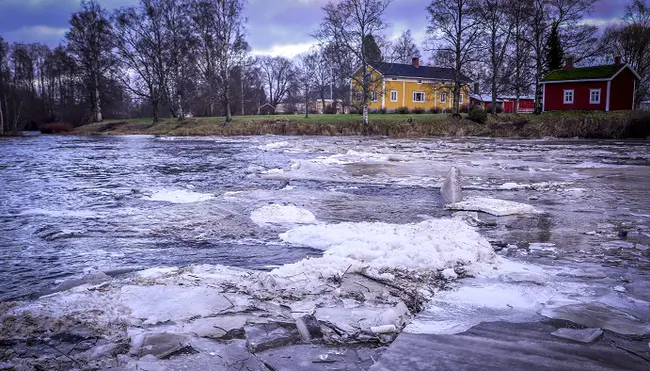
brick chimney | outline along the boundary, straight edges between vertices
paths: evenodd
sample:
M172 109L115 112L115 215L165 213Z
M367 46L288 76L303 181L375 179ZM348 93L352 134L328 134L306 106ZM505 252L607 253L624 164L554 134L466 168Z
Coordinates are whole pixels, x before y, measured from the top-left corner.
M412 63L413 67L418 68L420 67L420 61L418 57L413 57L412 59Z
M566 62L564 69L565 70L569 70L574 69L574 58L572 57L567 57Z
M614 59L614 64L617 65L621 65L622 63L622 57L620 56L615 56Z

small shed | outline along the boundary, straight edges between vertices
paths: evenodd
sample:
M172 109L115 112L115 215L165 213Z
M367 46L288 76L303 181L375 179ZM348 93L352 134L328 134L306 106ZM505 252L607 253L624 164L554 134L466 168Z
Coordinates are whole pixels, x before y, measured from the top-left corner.
M269 103L265 103L265 104L259 107L258 112L259 115L271 115L275 114L276 108Z
M553 71L541 80L543 96L543 111L582 110L609 111L634 109L635 101L636 84L640 79L639 75L627 64L623 64L620 57L615 57L615 64L578 68L574 67L572 58L568 58L566 65L563 69Z

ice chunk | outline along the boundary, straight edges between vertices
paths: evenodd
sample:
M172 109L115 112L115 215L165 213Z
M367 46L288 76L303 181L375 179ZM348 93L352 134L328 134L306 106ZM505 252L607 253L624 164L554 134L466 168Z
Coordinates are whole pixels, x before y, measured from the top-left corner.
M311 341L313 339L319 339L323 337L323 334L321 330L320 325L317 319L312 315L304 315L296 321L297 328L302 336L303 340L307 341Z
M251 218L256 224L261 225L268 223L314 223L316 220L315 216L309 211L292 205L288 205L270 204L253 211L251 214Z
M496 216L504 216L522 214L534 214L540 212L531 205L516 202L484 197L474 197L460 202L456 202L445 207L452 210L477 211L481 211Z
M452 268L458 264L493 263L496 258L489 242L475 230L462 221L451 219L430 219L419 223L406 225L368 222L302 226L279 235L283 241L297 245L307 246L325 251L325 256L334 256L364 263L370 267L379 269L383 268L409 270L432 270Z
M332 308L318 308L314 316L320 321L328 322L334 325L339 329L351 335L363 331L371 331L371 327L381 327L391 325L401 329L410 318L411 313L403 302L400 302L393 307L367 307L345 308L340 307Z
M650 324L642 321L632 316L607 305L601 304L592 303L588 304L579 304L562 306L557 308L545 308L539 313L549 318L566 320L582 326L591 327L599 327L623 335L635 335L644 336L650 334Z
M143 198L151 201L159 201L175 203L191 203L204 201L212 199L214 196L211 194L205 194L184 190L159 190L154 192L149 196Z
M258 352L277 347L293 344L298 342L301 340L301 336L295 324L274 322L273 323L257 324L244 327L248 347L251 352Z
M561 328L551 334L551 335L562 338L579 342L586 343L590 343L602 336L603 332L600 328L573 329L565 328Z
M452 167L448 173L443 184L441 188L441 192L443 199L446 204L450 204L460 202L462 199L462 188L461 183L462 181L460 172L457 167Z

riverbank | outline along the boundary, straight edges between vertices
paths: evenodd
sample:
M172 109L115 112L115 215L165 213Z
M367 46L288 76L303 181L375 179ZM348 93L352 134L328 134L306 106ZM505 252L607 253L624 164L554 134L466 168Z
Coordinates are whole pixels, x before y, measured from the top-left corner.
M521 115L505 114L490 116L486 124L481 124L468 120L466 116L459 120L446 114L373 114L370 118L370 126L365 134L398 138L410 138L434 136L459 137L463 136L529 138L541 138L545 137L603 139L645 138L650 137L650 112L638 111L607 112L563 112L545 113L541 115ZM307 118L301 115L279 115L275 116L247 116L235 117L232 122L226 123L223 117L191 118L180 120L168 118L153 124L149 118L121 120L113 120L85 125L76 129L74 134L95 135L132 135L137 134L171 136L222 136L275 135L348 136L358 136L364 134L361 117L357 115L313 115Z

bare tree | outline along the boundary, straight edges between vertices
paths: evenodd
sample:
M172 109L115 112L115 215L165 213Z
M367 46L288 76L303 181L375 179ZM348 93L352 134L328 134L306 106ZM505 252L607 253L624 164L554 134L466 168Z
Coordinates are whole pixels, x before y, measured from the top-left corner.
M637 91L635 102L640 102L650 94L650 5L641 0L632 0L626 9L626 14L623 19L624 24L620 26L614 26L607 29L604 34L603 38L603 42L607 49L613 54L621 56L624 61L634 68L641 78Z
M359 66L357 73L350 73L351 78L361 90L361 96L364 132L368 127L369 122L368 111L368 103L377 82L373 81L370 66L370 60L371 56L367 55L366 41L370 36L378 37L387 26L383 18L386 11L392 0L344 0L336 4L330 1L324 8L325 16L319 30L315 36L322 41L336 45L337 49L354 56ZM340 70L349 66L339 65ZM341 65L341 61L334 61Z
M259 58L259 65L262 78L268 94L267 98L269 103L274 107L281 103L288 93L295 74L293 63L288 59L281 57L272 57L267 56Z
M128 72L123 75L123 81L132 93L141 98L148 100L152 107L153 123L159 122L159 107L165 96L170 62L167 47L167 33L160 2L165 0L141 0L140 5L136 7L129 7L118 10L114 15L115 43L123 68Z
M496 105L500 79L504 62L506 52L512 35L515 24L509 21L508 10L518 0L480 0L477 4L477 15L486 34L486 50L489 55L489 63L492 102L491 109L491 114L496 114Z
M9 53L10 51L9 44L5 42L1 36L0 38L0 95L0 134L2 134L6 131L5 116L4 112L8 110L7 100L7 96L9 88L10 75L9 66ZM2 110L4 105L4 111Z
M428 7L430 25L428 29L429 34L437 45L435 49L453 57L454 81L453 93L454 97L453 114L459 116L459 105L462 82L462 72L467 65L477 59L477 55L481 33L480 23L477 17L477 8L474 0L433 0Z
M314 85L316 65L319 58L319 55L317 51L311 51L311 52L298 56L296 66L297 75L296 77L304 98L305 114L305 118L309 118L309 111L312 92L312 88Z
M411 63L413 57L421 57L420 51L415 43L410 30L405 30L392 46L390 54L390 60L395 63L400 63L407 64Z
M192 5L193 11L192 18L198 31L200 41L201 69L203 75L210 90L209 99L213 99L218 95L224 107L227 122L232 121L230 85L231 79L230 75L234 67L242 65L250 49L244 38L245 24L246 20L243 15L244 0L193 0ZM210 104L210 114L213 108ZM218 92L213 89L219 88Z
M70 28L66 35L70 51L77 61L82 70L87 88L90 95L90 101L92 112L92 122L102 122L102 114L100 94L100 82L103 76L112 65L111 60L112 35L110 23L105 11L97 0L83 0L81 4L81 10L73 15L70 21Z
M325 100L327 95L331 99L333 99L333 66L328 60L325 48L322 47L312 52L314 56L312 60L313 65L312 68L312 74L313 86L321 101L323 113L325 113L326 104Z
M508 14L508 19L512 26L514 45L513 49L507 56L507 63L509 70L505 75L508 87L514 92L516 100L515 105L515 113L519 112L520 99L523 93L528 91L532 83L530 78L531 74L529 62L531 53L530 45L525 41L529 35L529 27L528 22L530 13L528 8L531 4L530 0L515 1L511 2Z
M170 104L170 109L173 117L177 117L181 121L185 116L185 111L183 103L185 88L188 79L191 74L194 54L192 49L195 47L194 36L190 27L189 13L188 8L183 0L164 0L161 5L161 9L167 36L166 45L166 51L169 56L169 78L167 79L166 94Z

